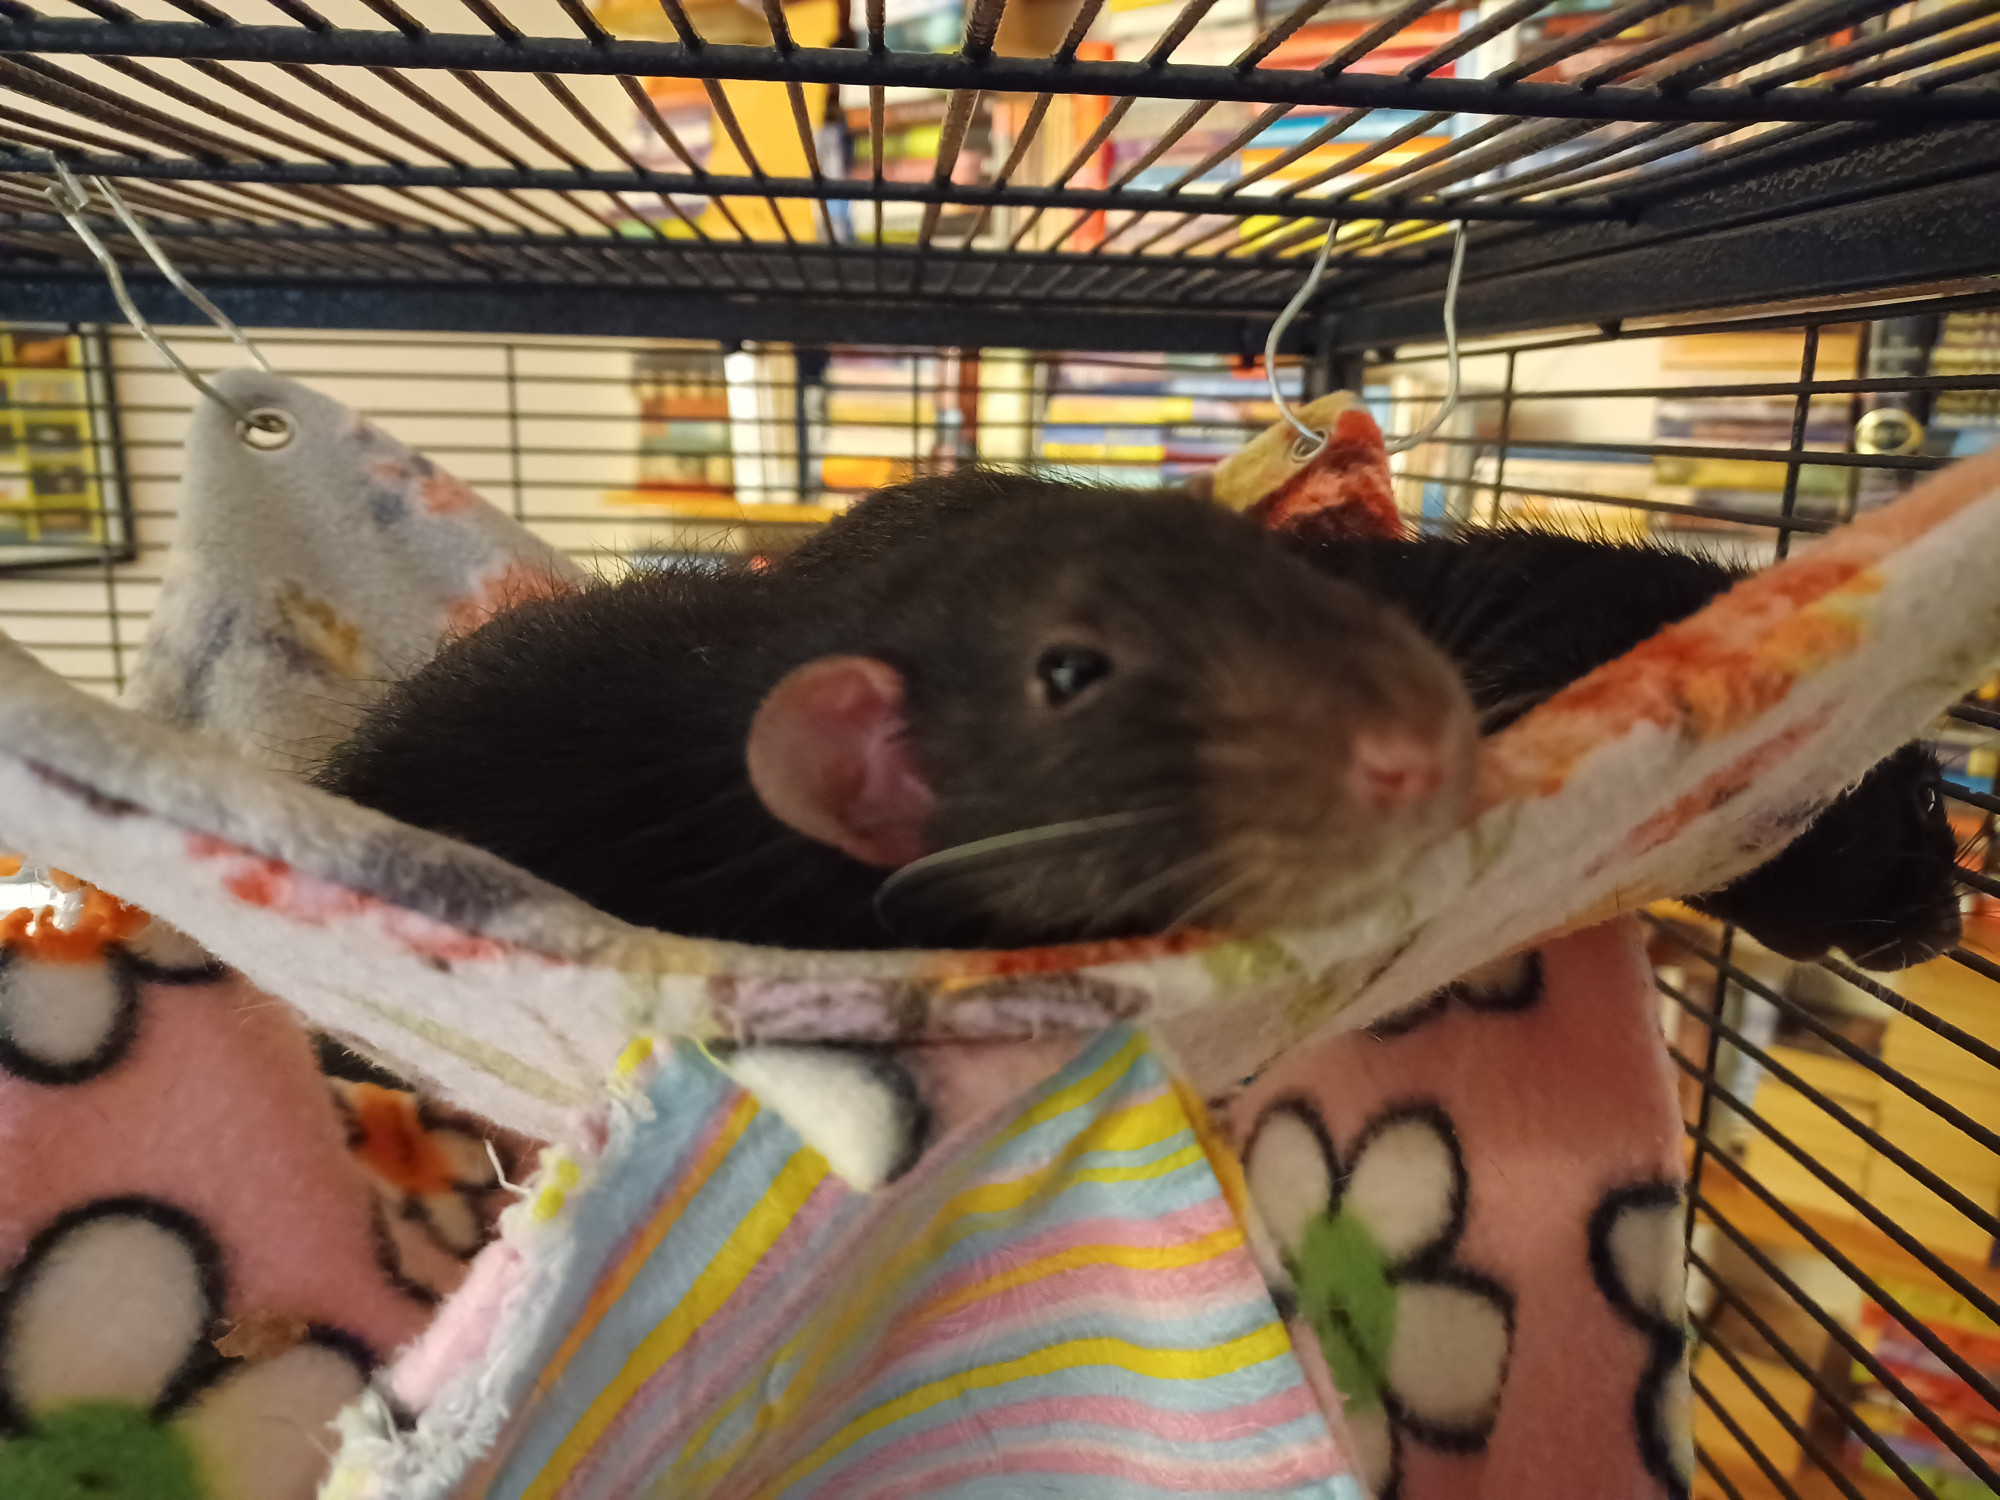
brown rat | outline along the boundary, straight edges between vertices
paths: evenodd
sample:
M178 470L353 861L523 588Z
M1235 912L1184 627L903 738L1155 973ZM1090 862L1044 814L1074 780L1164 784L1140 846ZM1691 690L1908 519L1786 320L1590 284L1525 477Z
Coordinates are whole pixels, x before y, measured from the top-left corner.
M1456 672L1405 620L1357 588L1320 575L1248 521L1192 499L972 473L921 482L866 499L792 559L764 571L652 572L514 610L454 644L388 696L320 774L320 784L406 821L477 844L628 920L693 935L798 947L1017 946L1201 925L1246 928L1327 920L1451 827L1462 810L1473 748L1471 711Z
M1392 604L1458 668L1487 733L1504 727L1573 681L1699 609L1744 576L1744 570L1665 545L1573 537L1517 528L1474 529L1395 540L1357 536L1336 513L1320 512L1291 527L1286 541L1312 566ZM1837 947L1865 968L1896 969L1927 960L1957 943L1960 931L1955 838L1938 792L1940 766L1928 747L1912 743L1885 760L1830 805L1777 857L1720 890L1690 897L1694 906L1743 927L1769 947L1795 958L1817 958ZM957 524L967 513L1036 493L1016 480L998 479L888 492L800 548L791 567L837 574L932 527Z

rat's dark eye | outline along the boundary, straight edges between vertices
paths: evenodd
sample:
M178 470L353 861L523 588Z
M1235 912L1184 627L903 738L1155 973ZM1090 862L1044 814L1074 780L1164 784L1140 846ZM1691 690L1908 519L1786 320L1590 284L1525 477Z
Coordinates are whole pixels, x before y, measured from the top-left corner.
M1090 687L1110 675L1113 663L1104 653L1088 647L1057 644L1046 649L1036 663L1036 675L1049 706L1059 708L1068 704Z

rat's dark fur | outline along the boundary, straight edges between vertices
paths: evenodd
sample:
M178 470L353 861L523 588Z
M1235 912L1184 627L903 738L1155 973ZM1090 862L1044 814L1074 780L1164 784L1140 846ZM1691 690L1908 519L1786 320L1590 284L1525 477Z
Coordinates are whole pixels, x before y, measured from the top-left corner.
M1301 541L1303 552L1315 565L1397 604L1458 665L1488 733L1511 722L1573 681L1634 647L1667 624L1693 614L1743 576L1716 561L1661 547L1498 528L1403 541L1339 539ZM1954 873L1955 841L1937 791L1938 762L1925 747L1910 744L1883 761L1771 862L1690 904L1740 926L1766 945L1793 958L1814 958L1837 946L1863 967L1893 970L1934 956L1958 941L1960 922Z
M1666 547L1501 528L1395 541L1339 535L1297 537L1295 544L1314 567L1364 588L1399 607L1459 668L1486 733L1503 728L1567 685L1640 644L1665 625L1692 615L1744 575L1716 561ZM1953 835L1937 791L1939 765L1930 750L1913 743L1879 764L1775 858L1719 891L1693 898L1691 904L1742 927L1777 952L1797 958L1817 958L1836 946L1865 968L1894 969L1924 961L1956 943L1960 930ZM897 505L876 511L844 537L828 531L801 551L800 557L837 567L868 546L883 547L937 519L936 505L965 506L993 496L927 497L914 490Z
M685 934L795 947L1008 946L1148 931L1217 916L1252 922L1321 916L1344 871L1356 882L1379 877L1449 825L1470 766L1470 711L1450 666L1389 608L1307 567L1254 525L1202 502L973 473L919 483L865 500L790 559L763 571L655 572L511 610L456 643L388 695L317 777L320 785L414 825L472 842L624 919ZM1104 814L1145 813L1144 823L1069 844L1031 847L1001 863L971 861L881 921L874 900L887 874L780 825L750 787L745 738L766 692L796 666L842 654L875 657L902 674L909 750L935 797L931 849ZM1453 737L1455 764L1436 798L1384 820L1346 818L1336 781L1355 728L1387 724ZM1080 632L1115 657L1116 672L1060 720L1033 697L1035 660L1048 643Z
M772 912L798 947L867 946L876 931L869 905L882 873L786 828L766 814L747 784L742 748L747 725L769 683L801 659L781 597L753 575L661 569L564 597L523 603L448 645L422 671L396 685L315 777L319 785L410 824L482 847L607 911L642 923L658 912L675 912L673 931L763 941Z
M1081 760L1033 763L1033 746L994 736L990 715L955 716L947 706L969 662L993 662L993 623L1035 593L1032 560L1065 557L1102 566L1113 533L1062 529L1075 486L971 472L880 492L820 533L767 575L658 572L513 611L445 650L431 667L397 688L320 775L321 784L405 820L483 846L619 916L685 933L799 947L860 947L952 941L1035 942L1143 927L1139 918L1032 915L1010 931L973 931L937 911L885 929L872 906L884 874L776 823L749 789L741 755L746 728L766 689L792 667L817 655L850 651L881 656L907 676L928 773L947 763L963 776L958 802L973 809L1015 786L1081 783L1066 808L1039 808L1029 820L1081 815L1198 781L1171 724L1121 736L1119 757L1086 739ZM1393 542L1337 538L1296 544L1311 565L1397 606L1458 668L1489 733L1709 601L1740 576L1720 563L1667 549L1509 530ZM1883 762L1772 862L1694 903L1795 958L1841 948L1865 967L1898 968L1938 953L1958 937L1952 837L1935 789L1936 759L1912 745ZM1155 497L1163 508L1147 527L1159 550L1144 584L1172 605L1161 625L1189 653L1202 650L1202 589L1215 583L1217 537L1228 551L1245 545L1240 522ZM966 557L966 527L999 509L1022 514L1005 544L1024 551L999 571ZM1208 833L1183 819L1142 830L1171 859L1199 857ZM1358 628L1407 662L1407 649L1364 610ZM944 843L992 829L976 817L944 830ZM1322 658L1331 674L1362 660L1346 645ZM1135 781L1097 778L1112 760L1127 764ZM1159 571L1178 547L1193 559L1187 569ZM1085 572L1069 593L1101 587L1104 574ZM1255 546L1243 566L1268 565Z

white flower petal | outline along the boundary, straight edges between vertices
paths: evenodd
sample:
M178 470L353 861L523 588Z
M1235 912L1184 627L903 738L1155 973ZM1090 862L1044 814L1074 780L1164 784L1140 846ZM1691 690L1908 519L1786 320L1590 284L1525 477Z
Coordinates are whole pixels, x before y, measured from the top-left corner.
M1629 1205L1617 1213L1605 1240L1614 1274L1634 1307L1671 1327L1678 1327L1686 1317L1686 1269L1682 1235L1684 1211L1679 1202Z
M376 1221L385 1240L385 1265L410 1281L439 1294L448 1294L466 1274L465 1260L443 1245L435 1227L416 1219L403 1217L398 1202L383 1208Z
M1691 1482L1695 1465L1692 1424L1692 1393L1684 1360L1668 1374L1662 1385L1657 1402L1656 1419L1667 1444L1669 1460L1684 1486Z
M1490 1000L1517 996L1524 987L1529 975L1531 954L1521 953L1490 961L1465 973L1458 982L1477 1000Z
M0 1336L0 1370L8 1390L32 1411L45 1411L79 1399L122 1400L149 1408L207 1329L213 1313L205 1297L195 1252L179 1233L136 1213L109 1213L75 1224L27 1273L30 1280Z
M425 1195L420 1202L431 1229L444 1246L460 1256L468 1256L479 1248L486 1238L486 1225L465 1197L455 1192Z
M872 1057L837 1048L775 1045L746 1048L720 1060L733 1079L784 1119L806 1143L823 1155L833 1172L857 1190L868 1191L880 1186L908 1159L915 1125L909 1100L884 1077Z
M137 934L127 940L124 946L137 957L162 969L190 972L200 970L213 962L211 956L194 940L178 929L155 917Z
M330 1424L344 1406L362 1393L366 1383L362 1372L341 1351L306 1342L269 1361L243 1369L204 1393L175 1420L196 1446L204 1476L217 1500L311 1500L336 1444Z
M1387 1367L1387 1382L1404 1410L1418 1420L1438 1426L1477 1430L1491 1421L1497 1405L1509 1353L1510 1334L1505 1313L1489 1297L1472 1288L1446 1282L1412 1281L1398 1285L1395 1331Z
M1459 1196L1464 1190L1461 1169L1452 1145L1429 1118L1415 1117L1391 1122L1370 1139L1356 1159L1340 1205L1354 1214L1365 1224L1390 1263L1404 1262L1443 1238L1451 1228Z
M121 1019L126 1000L109 964L99 959L83 962L44 962L19 953L0 970L0 1037L35 1061L55 1068L89 1061L108 1046Z
M1333 1188L1333 1168L1316 1132L1300 1114L1282 1106L1264 1112L1245 1157L1245 1173L1252 1200L1281 1249L1295 1255L1301 1248L1308 1223L1330 1211Z
M438 1126L428 1129L429 1139L447 1161L453 1180L457 1183L480 1186L491 1186L497 1183L497 1174L492 1155L484 1139L466 1130L450 1126Z

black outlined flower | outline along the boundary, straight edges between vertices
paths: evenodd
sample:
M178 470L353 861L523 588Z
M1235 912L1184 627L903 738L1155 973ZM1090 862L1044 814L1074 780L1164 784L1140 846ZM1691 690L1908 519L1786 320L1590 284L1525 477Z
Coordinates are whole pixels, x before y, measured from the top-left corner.
M1514 1302L1506 1287L1454 1258L1467 1213L1468 1179L1451 1121L1433 1102L1393 1104L1370 1120L1343 1156L1310 1103L1291 1098L1274 1104L1261 1117L1244 1158L1252 1196L1282 1249L1297 1295L1298 1314L1315 1332L1341 1396L1359 1471L1379 1497L1395 1495L1402 1443L1408 1439L1450 1452L1478 1451L1484 1445L1497 1414L1513 1338Z
M224 1297L219 1255L199 1221L171 1205L139 1197L98 1202L64 1214L40 1233L0 1288L0 1495L88 1495L106 1500L310 1500L330 1447L329 1422L364 1387L366 1356L352 1338L299 1324L303 1336L257 1362L225 1358L211 1341Z
M1663 1179L1626 1185L1607 1193L1591 1216L1588 1228L1589 1264L1598 1289L1622 1319L1645 1336L1651 1347L1632 1405L1636 1439L1646 1470L1674 1497L1687 1495L1693 1470L1691 1394L1686 1366L1685 1208L1679 1185Z

